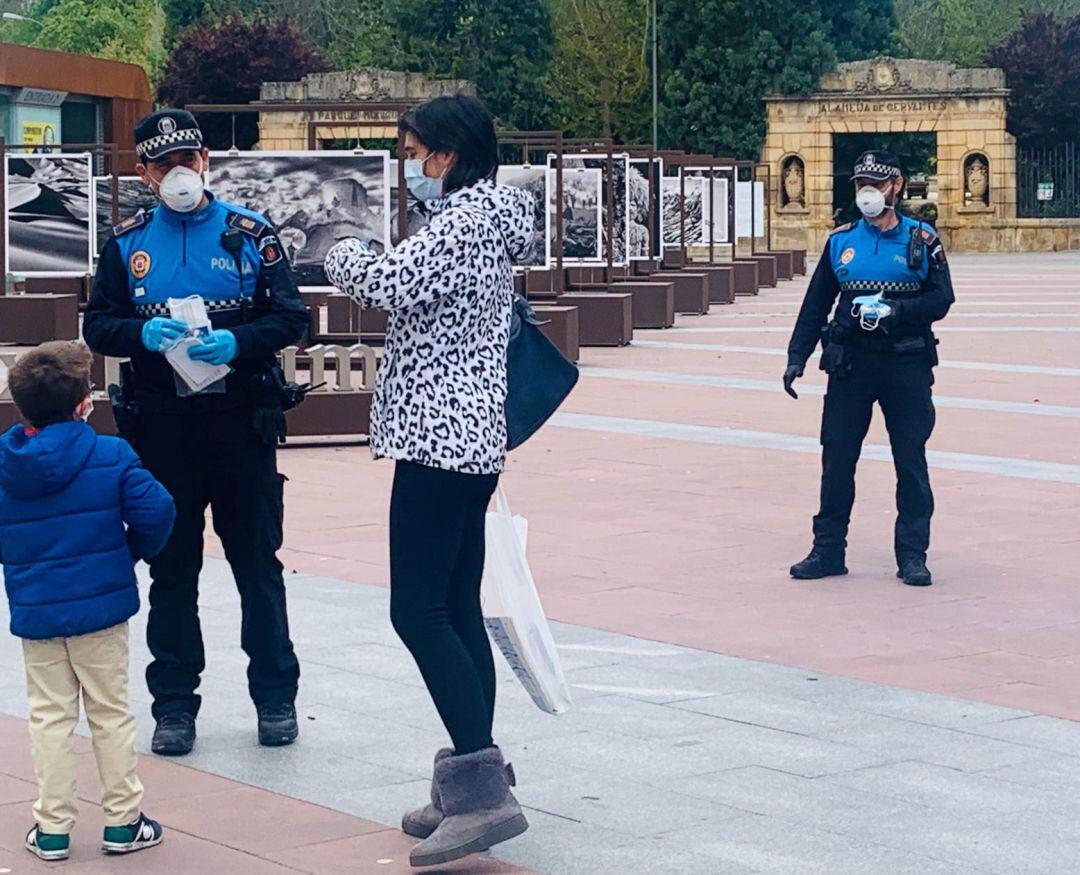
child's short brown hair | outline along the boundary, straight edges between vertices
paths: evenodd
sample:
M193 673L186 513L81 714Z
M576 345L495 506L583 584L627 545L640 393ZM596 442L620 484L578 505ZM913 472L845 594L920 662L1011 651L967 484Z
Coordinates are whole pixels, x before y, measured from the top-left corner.
M84 344L74 341L52 341L43 344L18 358L9 371L8 384L13 399L23 418L29 425L40 429L52 424L71 420L75 410L91 391L90 374L93 358L92 353Z

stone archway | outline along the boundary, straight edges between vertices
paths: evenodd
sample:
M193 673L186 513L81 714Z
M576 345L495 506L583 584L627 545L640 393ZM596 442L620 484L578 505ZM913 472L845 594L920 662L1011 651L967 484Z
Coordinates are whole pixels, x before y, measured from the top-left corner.
M818 92L802 96L767 97L767 133L761 160L772 168L773 190L769 194L774 246L819 251L833 226L833 135L853 133L933 132L937 138L938 227L946 240L958 232L1016 220L1016 150L1014 138L1005 131L1007 87L1003 71L996 69L963 69L949 63L883 57L841 65L821 78ZM802 203L794 204L782 189L783 174L795 154L804 167ZM984 158L989 198L971 197L971 155ZM977 235L963 234L964 240L977 240Z

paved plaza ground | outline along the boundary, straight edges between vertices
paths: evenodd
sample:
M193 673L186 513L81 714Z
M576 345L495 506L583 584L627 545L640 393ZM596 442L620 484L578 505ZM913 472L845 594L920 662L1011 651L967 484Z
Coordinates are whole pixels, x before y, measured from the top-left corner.
M1075 583L1080 530L1080 254L951 257L958 302L942 329L931 462L938 508L930 564L937 582L927 591L898 583L891 553L894 482L886 437L878 414L860 470L848 577L815 583L791 582L786 567L806 554L818 487L822 375L811 366L795 403L780 388L786 342L808 278L801 278L663 331L638 331L630 348L583 351L581 384L554 423L512 456L504 483L513 508L530 520L530 558L576 697L574 712L558 719L537 712L501 660L496 737L514 763L532 829L521 838L441 871L488 873L756 873L866 875L1073 872L1080 863L1080 592ZM410 844L395 828L402 810L424 800L433 751L446 740L418 675L387 621L386 513L392 465L371 462L365 447L287 449L286 550L294 638L301 660L301 741L290 749L258 749L239 647L239 603L217 544L209 541L201 604L209 655L197 752L179 762L143 757L147 811L170 829L165 847L129 859L104 861L95 850L101 812L87 802L68 869L90 873L404 873ZM0 637L0 749L0 873L48 869L20 849L34 792L18 644ZM132 693L145 751L152 726L141 672L146 661L142 616L136 619ZM88 743L81 740L83 798L98 793Z

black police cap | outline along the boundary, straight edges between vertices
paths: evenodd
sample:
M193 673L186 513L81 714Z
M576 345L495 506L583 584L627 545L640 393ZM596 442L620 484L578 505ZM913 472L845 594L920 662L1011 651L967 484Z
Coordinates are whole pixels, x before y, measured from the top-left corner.
M862 154L856 162L851 179L863 178L880 181L902 176L902 170L900 162L896 155L888 151L870 150Z
M167 109L157 111L143 118L135 124L134 134L137 153L142 161L154 160L170 152L184 150L201 150L203 146L203 138L197 122L192 114L185 110Z

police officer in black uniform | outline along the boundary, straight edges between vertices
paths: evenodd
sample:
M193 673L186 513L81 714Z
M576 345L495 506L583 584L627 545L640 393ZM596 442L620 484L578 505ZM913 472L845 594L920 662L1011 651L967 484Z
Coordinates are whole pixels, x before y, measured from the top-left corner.
M209 156L196 121L188 111L162 110L141 119L135 127L138 173L161 203L122 222L103 247L84 325L84 337L94 352L128 359L121 391L114 396L114 412L121 432L132 441L146 467L168 488L177 506L176 526L163 552L150 563L148 643L154 659L146 671L157 724L151 749L160 754L181 755L193 749L200 698L196 692L205 663L197 602L205 513L208 505L242 599L241 643L249 659L248 684L258 715L259 741L265 745L289 744L299 735L294 706L300 670L289 635L282 567L275 554L282 544L283 478L276 470L276 445L285 433L275 353L300 339L309 318L273 227L262 215L216 199L204 188ZM212 325L186 353L192 361L232 368L227 376L196 392L180 378L164 355L188 332L188 325L172 318L169 299L202 298Z
M788 347L788 365L783 380L786 392L797 398L793 385L819 341L824 345L820 367L829 374L822 421L823 469L819 512L813 522L814 548L807 558L790 568L795 579L813 579L845 574L846 539L855 492L855 469L876 401L881 406L889 435L897 476L897 517L894 546L900 580L916 587L933 583L926 562L933 505L925 449L936 419L931 393L937 356L932 324L946 316L955 298L942 244L932 227L897 212L896 206L904 186L900 162L891 152L873 151L861 155L851 176L862 219L833 230L812 278ZM831 323L828 314L839 297Z

